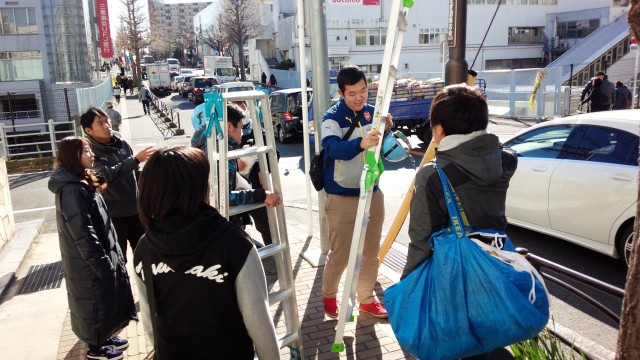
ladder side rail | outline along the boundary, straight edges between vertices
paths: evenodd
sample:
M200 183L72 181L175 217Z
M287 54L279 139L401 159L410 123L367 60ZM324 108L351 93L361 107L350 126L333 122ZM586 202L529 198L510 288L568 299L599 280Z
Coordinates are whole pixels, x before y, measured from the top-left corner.
M333 353L344 351L345 347L343 340L345 323L353 310L355 302L348 304L348 309L344 310L345 305L345 299L355 299L354 286L357 281L367 227L369 219L371 200L374 184L367 188L366 177L372 165L368 160L364 165L360 183L360 196L352 240L343 296L343 301L338 320L338 324L336 328L336 337L332 349ZM388 28L379 87L376 97L372 131L379 130L382 123L382 119L388 111L390 103L390 99L397 74L397 66L404 36L406 29L406 20L407 8L403 7L402 0L394 0L391 7L390 23ZM366 159L373 158L376 165L379 159L382 142L382 136L376 147L367 149ZM350 290L349 294L344 294L348 288Z
M231 189L229 188L228 155L228 131L225 119L227 119L227 110L226 112L227 102L223 95L222 108L222 114L218 114L218 118L217 121L221 121L222 139L218 141L218 147L219 159L218 163L219 173L219 192L218 196L220 200L218 209L221 215L228 219L229 219L229 197ZM212 133L215 133L215 129Z
M214 208L219 209L220 203L219 199L220 187L220 180L219 175L218 166L220 159L217 150L218 145L217 136L216 130L214 126L212 131L207 139L207 155L210 165L210 191L209 195L210 203Z

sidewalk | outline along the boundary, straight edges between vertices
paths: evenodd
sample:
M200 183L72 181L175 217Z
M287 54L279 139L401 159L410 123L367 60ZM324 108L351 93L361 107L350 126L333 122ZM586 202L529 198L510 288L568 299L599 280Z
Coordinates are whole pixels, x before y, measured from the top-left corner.
M47 360L54 359L86 359L86 344L77 339L71 330L66 294L66 287L61 275L61 266L55 222L50 213L41 234L35 239L20 268L16 273L16 279L0 303L0 332L6 336L0 338L0 345L3 349L3 357L14 359ZM403 352L395 340L388 322L354 311L355 321L346 325L344 342L346 349L343 353L331 353L331 347L335 339L335 328L337 321L324 317L321 289L323 267L314 268L299 255L306 250L320 248L318 237L308 238L305 224L290 220L287 215L287 233L291 248L292 264L305 359L412 359L409 355ZM127 96L115 107L122 115L124 120L121 129L122 136L130 141L135 152L148 145L161 146L189 143L191 128L186 124L187 135L164 140L149 117L143 115L142 107L135 96ZM119 334L130 341L130 346L126 353L125 359L148 359L151 348L145 336L141 322L132 322ZM392 280L397 274L383 265L384 271L380 272L376 291L381 298L382 291L396 281ZM274 305L271 310L278 335L286 333L282 308ZM290 359L290 349L282 349L282 359ZM261 238L251 226L248 231L253 237ZM285 204L286 211L296 211L296 209ZM130 276L134 273L130 262L128 263ZM132 287L137 302L136 288Z

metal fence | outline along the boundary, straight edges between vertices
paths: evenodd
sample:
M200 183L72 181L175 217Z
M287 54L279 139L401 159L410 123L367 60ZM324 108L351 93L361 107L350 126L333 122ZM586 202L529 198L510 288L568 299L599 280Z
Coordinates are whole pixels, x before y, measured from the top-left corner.
M45 122L25 124L21 125L10 125L0 124L0 152L10 160L48 156L57 156L57 142L64 138L75 134L76 128L74 122L64 121L57 122L52 119Z

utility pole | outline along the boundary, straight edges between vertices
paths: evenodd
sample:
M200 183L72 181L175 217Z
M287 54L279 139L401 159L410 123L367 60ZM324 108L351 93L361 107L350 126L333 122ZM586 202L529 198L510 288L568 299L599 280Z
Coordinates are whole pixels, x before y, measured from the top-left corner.
M467 79L468 65L465 59L466 43L467 2L467 0L449 0L449 15L448 35L449 59L445 66L445 85L462 83L466 83Z

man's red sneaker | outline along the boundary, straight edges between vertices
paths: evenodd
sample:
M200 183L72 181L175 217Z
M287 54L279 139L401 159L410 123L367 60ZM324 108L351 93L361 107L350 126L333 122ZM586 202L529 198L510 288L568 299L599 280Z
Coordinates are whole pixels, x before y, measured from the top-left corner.
M338 317L339 310L338 307L337 301L336 297L332 298L323 297L324 307L325 314L330 318L334 319Z
M359 307L360 311L367 313L377 318L388 318L388 314L387 312L378 301L374 301L373 303L367 304L360 304Z

